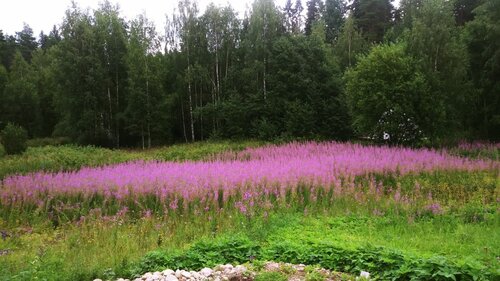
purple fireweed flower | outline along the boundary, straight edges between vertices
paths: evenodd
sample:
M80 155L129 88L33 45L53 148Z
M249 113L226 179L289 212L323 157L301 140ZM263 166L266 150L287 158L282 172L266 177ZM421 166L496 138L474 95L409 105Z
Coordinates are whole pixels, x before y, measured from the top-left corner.
M85 167L78 171L53 173L41 172L24 175L15 175L7 177L0 182L0 204L19 206L26 202L41 205L40 201L47 202L56 196L81 196L84 200L96 196L103 196L105 200L116 200L120 202L133 202L141 207L139 198L144 195L158 196L162 203L169 202L168 206L172 211L178 208L178 199L182 199L183 204L204 198L211 203L219 200L220 192L224 203L237 194L242 194L243 202L265 194L275 196L278 200L285 198L286 190L295 190L298 186L315 187L332 187L336 197L346 194L355 195L362 188L354 182L356 177L374 174L404 174L449 170L472 171L500 169L500 162L491 160L469 159L451 155L445 151L381 146L365 146L358 144L330 142L318 143L314 142L300 143L294 142L284 145L272 145L256 148L249 148L240 152L230 152L207 161L163 162L155 161L139 161L100 167ZM382 186L376 191L382 193Z
M440 204L438 203L433 203L431 204L426 206L425 209L431 212L435 215L438 215L443 213L443 210Z
M171 201L169 205L170 209L175 210L178 208L178 199L173 200L172 203Z
M247 207L240 201L239 201L235 203L235 206L241 213L246 215L247 213Z
M144 210L143 217L146 218L150 218L152 215L152 211L148 209L145 211Z
M396 202L400 202L401 198L401 193L400 189L397 189L394 195L394 199Z

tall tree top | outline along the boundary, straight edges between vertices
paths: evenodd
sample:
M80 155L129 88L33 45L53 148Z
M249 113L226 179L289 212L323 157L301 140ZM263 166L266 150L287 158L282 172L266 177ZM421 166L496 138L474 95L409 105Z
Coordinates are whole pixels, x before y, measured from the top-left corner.
M36 40L36 39L33 35L33 31L31 27L29 25L25 24L24 23L23 30L19 32L16 32L16 41L19 46L22 55L27 62L31 61L33 51L37 50L38 44Z
M323 0L308 0L307 5L307 14L306 18L305 31L306 35L310 35L312 31L313 26L321 17L324 9L324 5L322 1Z

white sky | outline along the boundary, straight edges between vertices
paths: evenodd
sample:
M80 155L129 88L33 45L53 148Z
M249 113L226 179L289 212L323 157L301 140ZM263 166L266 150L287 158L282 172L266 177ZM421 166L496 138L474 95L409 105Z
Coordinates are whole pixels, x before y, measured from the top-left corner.
M14 35L16 31L21 31L23 27L23 23L27 23L33 30L36 38L42 30L48 35L54 24L58 25L62 22L66 9L71 5L71 0L0 0L0 29L5 34ZM175 7L177 7L178 0L110 0L111 3L118 3L121 9L121 15L128 19L132 19L143 12L145 12L148 18L156 23L158 32L163 33L165 22L165 15L171 15ZM251 6L252 0L198 0L198 4L200 12L204 11L206 6L211 2L221 6L227 6L228 2L238 12L240 17L243 16L247 6ZM81 8L87 8L96 9L101 0L75 0ZM287 0L275 0L277 4L282 6Z

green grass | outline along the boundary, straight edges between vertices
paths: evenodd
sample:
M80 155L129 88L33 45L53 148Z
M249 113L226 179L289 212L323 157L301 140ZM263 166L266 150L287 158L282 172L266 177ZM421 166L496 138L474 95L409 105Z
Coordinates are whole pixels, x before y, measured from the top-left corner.
M257 274L255 277L255 281L287 281L288 279L286 275L280 272L264 272Z
M10 235L5 241L0 241L0 249L9 249L13 252L0 258L0 279L31 280L36 277L54 281L55 276L61 280L88 280L99 277L104 279L108 276L124 277L147 270L160 269L165 264L172 264L164 261L164 253L178 255L199 240L197 251L209 251L210 254L189 254L186 259L175 258L176 265L188 268L197 268L235 260L241 263L250 258L250 254L237 254L239 249L244 249L245 253L253 252L240 246L223 247L213 241L226 241L228 237L245 237L259 248L267 249L263 258L296 263L309 261L309 253L318 246L325 245L356 261L358 256L379 254L377 247L383 247L382 253L395 252L416 261L421 259L427 262L437 256L445 257L451 264L465 264L494 271L499 269L497 259L500 254L500 223L498 214L488 216L480 222L464 222L463 218L454 213L414 220L408 217L392 214L383 217L370 215L368 210L348 210L341 206L333 206L328 210L303 212L280 210L268 215L249 218L233 211L223 213L202 215L187 215L173 219L154 217L135 220L120 219L113 221L91 220L78 224L66 224L54 230L48 223L7 229ZM154 259L148 259L146 265L140 260L147 252L159 249L163 252ZM5 229L6 225L0 222L0 229ZM333 268L339 271L346 268Z
M75 170L88 166L92 167L138 160L182 161L189 160L202 160L222 152L232 150L241 150L247 147L262 145L262 142L252 141L231 142L229 141L220 141L216 142L201 142L189 144L181 144L145 150L139 150L135 149L131 150L123 149L115 150L88 146L84 147L73 145L47 146L29 147L27 151L21 155L7 156L2 156L2 148L0 148L0 179L13 174L24 174L39 171L60 171Z

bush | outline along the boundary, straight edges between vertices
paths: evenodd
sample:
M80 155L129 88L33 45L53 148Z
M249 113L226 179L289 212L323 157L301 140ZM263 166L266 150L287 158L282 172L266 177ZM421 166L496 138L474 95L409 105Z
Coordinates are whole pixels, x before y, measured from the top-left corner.
M9 123L2 131L0 134L1 138L1 143L3 144L6 154L10 155L15 154L20 154L27 150L27 137L28 139L27 131L23 128L19 126Z
M442 125L446 120L445 110L441 106L444 101L430 91L428 82L423 74L419 71L417 62L411 57L405 54L404 45L381 45L373 48L369 54L360 59L356 67L348 71L345 76L347 100L352 115L354 129L363 136L371 136L381 130L391 130L394 136L399 134L400 141L396 139L395 143L411 143L417 141L422 130L427 136L431 137L441 132ZM389 114L391 109L393 110L393 114ZM378 133L377 138L382 137Z
M137 275L150 271L162 270L166 268L175 269L199 270L204 267L213 267L217 265L230 263L233 264L241 264L256 258L261 248L246 237L235 236L233 237L224 237L216 241L199 241L186 251L182 252L177 251L166 253L159 251L150 252L140 261L137 267L133 272Z

